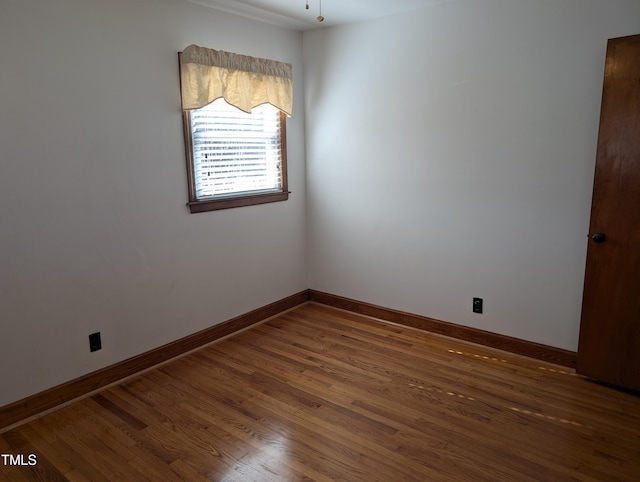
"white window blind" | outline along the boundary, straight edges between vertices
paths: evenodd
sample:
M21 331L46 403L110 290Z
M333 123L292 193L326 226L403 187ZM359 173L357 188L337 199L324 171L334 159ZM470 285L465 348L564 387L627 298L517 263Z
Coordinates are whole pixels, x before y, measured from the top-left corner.
M190 111L190 115L196 195L198 200L225 197L245 194L249 192L253 194L282 191L281 145L280 120L280 110L269 104L264 104L254 108L250 115L229 104L221 98L204 107Z

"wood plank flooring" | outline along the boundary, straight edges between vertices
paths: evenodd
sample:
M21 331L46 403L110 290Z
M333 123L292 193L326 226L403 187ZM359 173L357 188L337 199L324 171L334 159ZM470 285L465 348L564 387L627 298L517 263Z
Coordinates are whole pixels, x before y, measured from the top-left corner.
M309 303L124 383L1 434L0 454L37 456L37 465L0 465L0 481L46 480L97 481L200 481L483 481L640 480L640 397L589 381L563 367L379 321L314 303Z

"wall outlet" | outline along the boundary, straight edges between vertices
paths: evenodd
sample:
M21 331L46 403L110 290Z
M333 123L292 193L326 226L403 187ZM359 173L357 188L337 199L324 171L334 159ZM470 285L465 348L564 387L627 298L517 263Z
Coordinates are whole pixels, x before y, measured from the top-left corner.
M101 343L101 337L100 332L95 332L97 333L90 334L89 337L89 341L90 351L93 352L101 349L102 348Z
M474 296L473 301L473 312L476 313L483 313L483 299L481 298L475 298Z

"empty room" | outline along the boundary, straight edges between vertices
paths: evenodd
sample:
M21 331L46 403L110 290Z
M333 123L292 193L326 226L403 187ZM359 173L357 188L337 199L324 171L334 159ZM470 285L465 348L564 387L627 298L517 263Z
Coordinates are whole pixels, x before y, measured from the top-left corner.
M640 480L640 51L640 1L629 0L0 0L0 465L0 480L429 481Z

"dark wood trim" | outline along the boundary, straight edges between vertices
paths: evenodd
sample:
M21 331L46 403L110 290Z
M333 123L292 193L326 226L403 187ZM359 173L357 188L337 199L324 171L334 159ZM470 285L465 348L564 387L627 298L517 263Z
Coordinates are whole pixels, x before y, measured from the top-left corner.
M308 289L229 320L162 346L70 381L13 403L0 407L0 430L107 386L147 369L253 325L275 315L308 301L309 296Z
M576 363L576 353L566 350L429 318L310 289L306 290L157 348L78 378L0 408L0 431L15 424L117 382L152 367L258 323L270 317L309 301L315 302L399 324L491 347L568 367L574 368Z
M576 353L571 351L549 346L473 328L442 321L418 315L379 306L314 290L309 290L309 300L387 321L467 341L548 362L572 368L576 366Z
M280 165L281 171L281 188L283 192L289 193L288 184L288 158L287 154L288 150L287 143L287 116L284 112L280 111L280 157L281 161Z
M273 202L286 201L290 193L277 191L273 193L243 195L235 197L229 197L212 200L207 200L195 201L187 203L191 213L198 213L253 205L269 203Z

